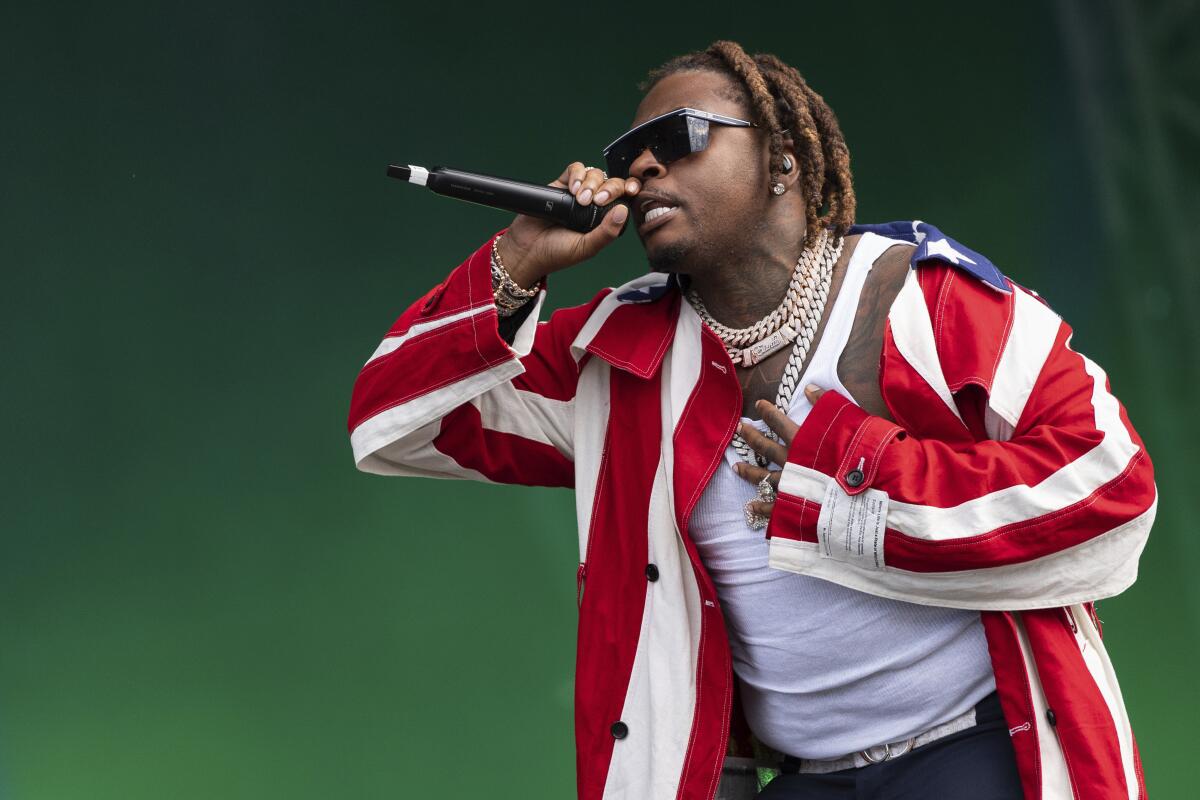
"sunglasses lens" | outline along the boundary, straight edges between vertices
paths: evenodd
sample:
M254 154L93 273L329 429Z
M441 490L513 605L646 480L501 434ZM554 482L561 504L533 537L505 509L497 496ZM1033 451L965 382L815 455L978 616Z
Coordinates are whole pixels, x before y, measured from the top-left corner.
M649 149L658 161L665 165L693 152L689 128L690 118L675 116L661 119L652 124L630 132L613 144L606 154L607 171L610 177L628 178L631 163L645 150Z
M606 155L606 171L610 178L627 178L629 173L629 167L632 162L626 155L620 154L614 150L610 150Z

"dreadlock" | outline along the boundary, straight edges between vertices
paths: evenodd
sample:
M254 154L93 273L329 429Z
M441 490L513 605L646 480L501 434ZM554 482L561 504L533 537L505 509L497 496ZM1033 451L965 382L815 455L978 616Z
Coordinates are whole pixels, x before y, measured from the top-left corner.
M791 134L801 163L801 189L805 202L806 246L813 245L821 227L831 227L835 236L845 235L853 223L856 203L849 163L849 153L835 115L821 96L811 89L797 70L772 54L749 55L737 42L723 40L715 42L706 49L678 56L649 72L647 78L638 85L639 91L647 92L662 79L675 73L690 70L705 70L724 74L734 80L735 88L729 98L752 110L757 123L769 131L770 161L770 184L777 182L782 174L783 142L786 134Z

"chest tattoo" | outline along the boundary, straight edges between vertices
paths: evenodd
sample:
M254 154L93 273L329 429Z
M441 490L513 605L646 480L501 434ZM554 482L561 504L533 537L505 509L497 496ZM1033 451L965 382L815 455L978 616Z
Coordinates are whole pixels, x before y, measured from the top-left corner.
M743 416L757 419L759 415L754 408L754 403L761 399L765 399L773 403L776 401L784 369L791 349L785 348L749 368L737 368L738 379L741 385L743 398Z

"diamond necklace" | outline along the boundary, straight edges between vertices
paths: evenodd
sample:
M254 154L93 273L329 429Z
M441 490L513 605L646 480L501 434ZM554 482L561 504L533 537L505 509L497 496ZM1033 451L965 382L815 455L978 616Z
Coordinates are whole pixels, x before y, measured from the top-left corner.
M751 366L792 341L793 346L781 378L775 405L787 411L825 307L831 282L833 267L843 250L844 238L839 236L834 242L823 228L814 247L805 249L798 259L786 294L778 307L765 317L747 328L733 329L723 325L714 319L695 290L691 290L685 295L700 317L721 339L735 365ZM753 451L743 438L735 432L732 443L735 449L744 460L766 467L766 458ZM766 436L779 440L769 430Z

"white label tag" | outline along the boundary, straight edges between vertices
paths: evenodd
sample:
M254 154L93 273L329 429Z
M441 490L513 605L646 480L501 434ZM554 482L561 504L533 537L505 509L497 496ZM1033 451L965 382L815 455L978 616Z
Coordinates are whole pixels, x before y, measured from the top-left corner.
M886 492L869 488L856 495L848 495L835 480L830 480L824 498L818 520L818 538L822 557L850 563L865 569L881 570L884 566L884 541L889 497Z

